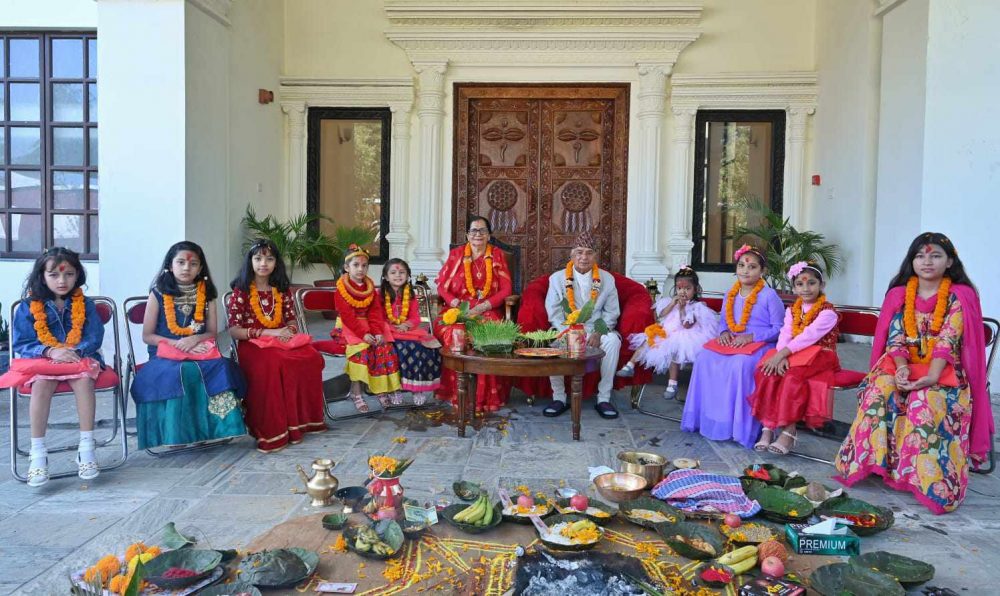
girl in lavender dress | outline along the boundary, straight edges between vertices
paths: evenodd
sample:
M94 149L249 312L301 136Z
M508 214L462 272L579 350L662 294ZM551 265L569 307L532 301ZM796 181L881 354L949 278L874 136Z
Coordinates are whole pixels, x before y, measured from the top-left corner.
M685 431L698 432L712 440L733 440L751 449L761 430L761 424L753 418L747 397L755 390L754 371L759 359L774 346L783 323L784 307L780 298L772 288L766 286L762 278L767 263L762 252L745 244L735 252L737 282L729 290L723 305L719 337L709 342L695 360L680 427Z

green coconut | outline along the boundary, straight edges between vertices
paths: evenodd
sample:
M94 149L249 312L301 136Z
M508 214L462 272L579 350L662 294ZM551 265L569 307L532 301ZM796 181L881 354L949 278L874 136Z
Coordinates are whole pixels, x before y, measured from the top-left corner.
M920 585L932 579L935 573L935 569L933 565L911 558L884 551L875 551L852 557L849 562L856 567L863 567L879 571L892 577L906 588L912 588Z
M722 554L726 539L716 529L691 522L679 522L674 524L662 523L656 525L655 530L669 547L678 554L689 559L700 560L715 558Z

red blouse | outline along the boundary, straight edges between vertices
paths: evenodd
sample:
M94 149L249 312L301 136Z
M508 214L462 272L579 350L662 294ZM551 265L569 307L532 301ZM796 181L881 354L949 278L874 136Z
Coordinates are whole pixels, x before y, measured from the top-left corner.
M374 298L367 308L354 308L348 304L339 291L335 295L335 306L343 327L348 329L359 338L363 338L367 334L371 333L378 335L386 324L386 318L384 312L384 305L379 299L378 291L373 292ZM365 285L359 285L348 279L348 283L357 294L365 291Z
M483 301L469 294L465 279L464 256L465 244L451 250L447 260L435 281L438 293L448 307L454 299L468 302L471 308L486 300L495 311L504 305L504 299L512 293L513 287L510 273L503 250L494 246L492 251L493 275L490 292ZM471 270L473 277L473 287L480 288L485 281L486 263L485 254L472 261Z
M234 288L227 312L229 327L240 327L246 329L266 329L258 320L251 306L249 293L239 288ZM289 326L297 330L295 310L290 291L282 292L282 320L281 327ZM274 306L271 292L258 292L261 309L265 315L272 315Z
M410 299L406 321L404 321L410 323L411 330L419 327L421 322L421 318L419 310L419 303L412 287L410 293ZM402 302L403 299L402 292L397 292L395 300L391 305L393 318L401 316ZM377 299L382 307L384 313L385 305L385 298L379 289ZM394 323L386 317L387 321L391 326Z

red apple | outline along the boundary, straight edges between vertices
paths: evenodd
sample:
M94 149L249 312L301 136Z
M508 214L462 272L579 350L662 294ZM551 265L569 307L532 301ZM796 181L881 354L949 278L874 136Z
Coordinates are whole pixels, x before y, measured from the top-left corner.
M742 522L741 518L737 515L732 513L725 514L724 521L725 525L731 528L737 528L741 526Z
M582 494L577 494L570 498L570 506L574 509L581 512L586 511L589 505L589 501L588 497Z
M520 495L517 499L517 506L522 507L526 509L530 509L534 507L534 500L531 496L527 495Z
M783 576L785 572L784 563L778 557L770 556L762 560L761 569L764 574L774 577L779 578Z

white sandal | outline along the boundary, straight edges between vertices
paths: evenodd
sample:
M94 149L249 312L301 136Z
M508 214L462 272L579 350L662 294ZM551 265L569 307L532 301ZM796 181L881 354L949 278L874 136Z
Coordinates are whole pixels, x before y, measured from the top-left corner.
M100 472L97 462L93 461L84 462L79 454L77 455L78 474L79 478L86 480L91 480L97 477Z
M50 478L48 467L47 455L41 457L29 459L29 469L27 475L27 485L31 487L39 487L47 483ZM38 462L44 462L44 465L33 465Z
M787 447L782 445L776 440L768 446L768 451L775 454L782 455L787 455L793 447L794 448L797 442L797 434L790 433L787 431L782 431L779 435L791 437L792 441L790 446Z
M774 430L765 427L762 431L761 437L758 441L754 446L754 450L761 452L768 451L771 444L774 439ZM768 432L770 436L768 440L764 440L764 432Z
M413 403L416 406L421 406L425 404L427 400L428 396L428 392L419 392L414 394Z

